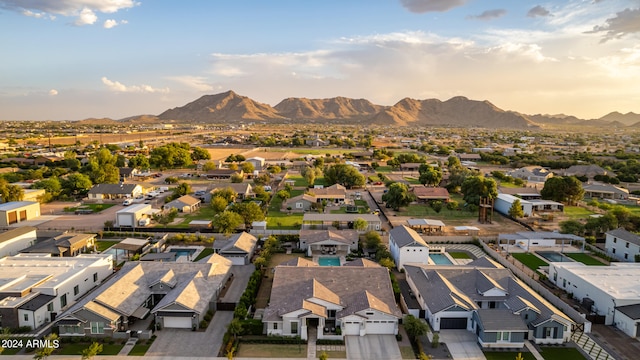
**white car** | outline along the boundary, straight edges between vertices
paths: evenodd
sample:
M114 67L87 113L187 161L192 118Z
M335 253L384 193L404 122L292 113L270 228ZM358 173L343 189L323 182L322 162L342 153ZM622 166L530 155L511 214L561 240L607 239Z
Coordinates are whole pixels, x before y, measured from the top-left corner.
M121 205L126 206L133 204L133 199L126 199L123 203L123 204Z

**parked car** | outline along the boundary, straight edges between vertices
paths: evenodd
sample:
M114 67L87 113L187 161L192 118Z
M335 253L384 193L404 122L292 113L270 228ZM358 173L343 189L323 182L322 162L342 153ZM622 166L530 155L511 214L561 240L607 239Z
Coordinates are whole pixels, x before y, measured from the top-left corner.
M133 199L126 199L123 203L123 204L121 205L126 206L133 204Z

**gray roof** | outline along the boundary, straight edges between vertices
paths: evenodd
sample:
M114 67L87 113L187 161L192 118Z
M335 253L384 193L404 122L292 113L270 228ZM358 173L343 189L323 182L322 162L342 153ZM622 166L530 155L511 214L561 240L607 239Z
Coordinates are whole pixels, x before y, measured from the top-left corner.
M414 230L406 226L402 225L392 229L389 233L389 235L398 246L400 248L410 245L420 245L425 247L429 247L428 246L425 240Z
M608 184L591 183L591 184L582 185L585 192L593 192L608 193L629 194L628 190L620 187Z
M477 262L474 266L445 266L405 265L406 277L411 279L432 313L436 313L454 306L465 308L469 311L477 310L476 301L503 301L507 306L512 305L511 312L518 312L525 307L529 307L539 312L539 317L533 320L532 324L536 326L550 319L554 314L556 318L562 318L571 323L569 318L515 277L507 268L481 268ZM496 287L507 291L505 296L482 296L481 289L487 289L494 283ZM520 297L514 301L514 297Z
M482 324L484 331L528 331L528 326L520 316L507 309L479 309L477 312Z
M511 234L499 234L498 239L501 240L518 240L527 239L531 240L546 239L560 239L580 241L584 241L585 238L571 234L564 234L557 232L544 232L524 231Z
M345 222L350 221L354 221L359 218L361 218L366 221L370 223L379 223L380 219L378 215L370 214L336 214L314 213L305 213L303 216L303 222L308 221L322 221L327 222L338 221Z
M41 241L26 249L19 251L23 253L48 253L54 255L59 255L72 248L74 244L82 243L87 244L91 239L95 238L96 234L66 233Z
M379 266L355 266L333 267L311 266L286 266L280 265L275 268L274 277L269 305L265 310L264 321L280 321L282 315L303 309L322 317L324 307L312 299L320 299L344 307L336 313L336 318L342 318L370 308L398 317L402 316L400 311L396 304L387 268Z
M171 201L164 205L165 209L174 207L175 208L182 208L186 206L190 207L198 204L201 203L201 200L190 195L185 195Z
M343 243L349 245L353 245L358 243L359 237L357 230L300 230L300 239L304 241L308 244L312 244L320 242L329 241L333 241Z
M138 184L96 184L89 190L88 194L116 194L121 195L132 194L137 185Z
M51 302L52 300L56 298L55 296L43 294L39 294L34 298L28 301L19 307L19 309L33 311L37 310L41 308L45 305Z
M0 234L0 243L11 240L17 237L22 236L31 232L38 230L34 227L28 226L25 226L13 229L4 232Z
M640 235L635 234L628 231L623 228L619 228L617 229L608 231L606 234L626 241L637 245L640 245Z
M620 306L615 308L615 309L628 317L633 320L637 320L640 319L640 304L633 304L635 305Z

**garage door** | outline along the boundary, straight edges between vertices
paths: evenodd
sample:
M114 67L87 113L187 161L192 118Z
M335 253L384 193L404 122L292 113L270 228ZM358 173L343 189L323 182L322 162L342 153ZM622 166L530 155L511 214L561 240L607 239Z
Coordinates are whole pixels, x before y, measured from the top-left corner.
M8 213L8 224L12 224L17 223L17 215L16 211L13 211Z
M167 328L191 328L192 323L191 318L192 317L164 317L164 327Z
M343 334L346 335L355 335L359 336L360 334L360 323L358 322L344 322L342 323L343 327Z
M441 318L440 321L440 329L466 329L467 327L467 323L468 319L466 318Z
M394 330L394 326L393 322L381 321L366 321L366 334L393 334Z

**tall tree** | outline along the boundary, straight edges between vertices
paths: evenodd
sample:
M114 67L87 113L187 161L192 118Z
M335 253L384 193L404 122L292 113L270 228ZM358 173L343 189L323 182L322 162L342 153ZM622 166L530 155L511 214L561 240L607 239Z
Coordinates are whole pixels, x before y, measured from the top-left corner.
M363 186L366 182L366 178L354 167L349 165L343 164L334 164L336 165L329 166L325 168L324 173L325 181L330 185L336 184L340 184L348 188L359 186Z
M427 323L421 321L420 319L416 318L412 315L407 315L403 321L403 325L407 333L412 339L416 340L420 336L426 335L429 330L429 327Z
M492 179L486 178L482 176L471 176L466 179L461 186L461 190L463 194L463 198L468 204L479 205L480 199L483 198L495 199L498 195L496 182Z
M118 157L112 154L108 148L102 147L95 153L90 156L88 164L83 168L82 172L88 175L93 184L109 183L113 184L118 183L120 179L119 170L117 165Z
M211 156L209 152L205 149L198 147L193 147L192 150L191 155L191 159L195 162L199 161L200 160L207 160L211 159Z
M61 184L64 192L68 195L83 195L87 193L91 189L92 185L91 179L87 176L83 174L79 173L73 173L62 179Z
M522 208L522 204L520 200L516 199L512 204L508 212L509 216L516 219L524 216L524 212Z
M306 166L301 170L301 174L305 179L309 187L313 187L316 177L316 169L318 168Z
M395 182L390 185L387 193L382 196L382 200L385 201L387 206L393 208L396 212L401 207L405 206L409 204L416 199L414 195L411 191L410 193L408 186L403 183Z
M226 235L233 233L243 222L243 218L239 214L228 210L226 210L221 213L215 215L212 220L212 224L217 230Z
M214 213L215 214L216 214L220 213L226 209L229 203L224 197L220 196L212 196L210 205Z
M543 188L540 193L543 199L546 199L566 203L570 205L577 203L584 196L584 190L580 181L574 176L568 177L553 177L546 180Z
M150 168L150 164L149 160L145 155L141 154L138 154L129 159L128 167L132 168L141 169L146 169Z
M368 226L368 222L362 218L356 218L353 223L353 229L358 231L362 231L366 230Z
M233 205L230 210L240 215L243 219L244 223L247 228L255 221L260 221L264 220L265 216L263 211L257 203L253 202L244 202L242 203L238 203Z
M426 164L421 164L419 168L419 179L420 183L424 185L435 186L439 185L443 178L443 174L441 168L435 168Z

